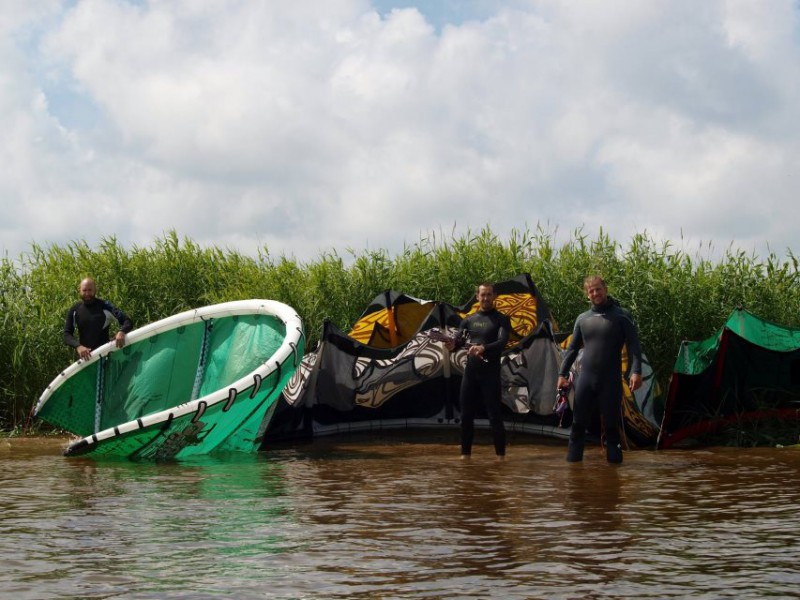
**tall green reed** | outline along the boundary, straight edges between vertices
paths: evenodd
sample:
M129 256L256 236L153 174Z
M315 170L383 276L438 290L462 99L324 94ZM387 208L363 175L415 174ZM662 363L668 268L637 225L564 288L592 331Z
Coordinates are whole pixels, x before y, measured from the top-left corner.
M586 274L600 273L607 281L612 295L630 309L638 323L644 348L664 388L682 339L701 339L713 333L735 307L742 306L763 317L788 326L800 326L800 271L797 258L789 250L784 260L771 252L765 260L732 247L713 260L700 249L693 256L669 242L658 242L646 233L637 233L624 245L610 238L602 229L592 237L580 229L570 232L565 241L558 242L558 231L539 225L534 229L514 229L503 239L488 228L459 234L431 230L393 256L384 250L330 250L306 263L285 256L273 257L265 246L253 258L235 250L201 246L173 231L146 247L125 248L112 236L93 247L81 240L64 245L34 246L15 260L4 257L0 263L0 308L3 314L0 335L0 429L21 428L41 391L52 378L76 357L61 341L66 310L76 299L79 280L88 275L97 279L98 293L129 313L137 327L193 307L245 298L267 298L285 302L296 309L305 323L309 349L314 348L326 319L347 331L375 296L386 289L394 289L416 297L459 305L470 299L476 284L484 280L499 281L527 272L538 286L561 330L569 333L576 317L589 307L581 286Z

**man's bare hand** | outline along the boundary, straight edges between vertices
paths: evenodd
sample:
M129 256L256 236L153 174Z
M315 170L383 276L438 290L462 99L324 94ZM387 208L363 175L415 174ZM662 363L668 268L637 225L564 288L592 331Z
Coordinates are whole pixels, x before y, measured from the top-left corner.
M469 347L468 352L468 356L472 356L483 359L485 349L483 345L474 345Z
M629 384L629 389L633 392L640 388L642 384L642 379L641 374L637 373L633 373L630 377Z

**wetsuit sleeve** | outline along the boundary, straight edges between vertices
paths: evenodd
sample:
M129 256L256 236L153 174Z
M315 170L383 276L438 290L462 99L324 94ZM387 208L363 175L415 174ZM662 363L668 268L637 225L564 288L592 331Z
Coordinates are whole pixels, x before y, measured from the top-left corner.
M454 342L454 349L458 349L462 347L466 344L468 336L468 325L467 318L463 318L461 322L457 331L455 335Z
M511 327L510 320L505 315L501 315L498 324L497 336L496 340L484 345L484 351L487 353L501 353L507 344L510 334Z
M568 377L570 369L576 358L583 343L581 327L580 328L581 316L576 320L572 337L563 358L560 370L559 375L563 377Z
M104 300L105 307L104 308L110 312L116 319L119 322L121 331L127 334L133 329L133 324L131 319L122 311L109 302Z
M623 319L622 319L630 365L630 369L631 373L636 373L641 374L642 368L642 364L641 347L636 326L630 313L625 311Z
M63 340L65 345L77 349L80 345L79 341L75 337L75 316L76 308L74 306L68 310L65 322Z

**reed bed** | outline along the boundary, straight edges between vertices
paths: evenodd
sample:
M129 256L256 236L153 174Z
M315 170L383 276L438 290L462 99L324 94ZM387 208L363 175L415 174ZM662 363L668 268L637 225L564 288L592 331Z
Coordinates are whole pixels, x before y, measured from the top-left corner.
M505 280L527 271L538 286L562 331L570 331L576 317L589 306L581 288L584 275L598 272L606 278L611 294L631 310L638 323L644 348L664 389L682 339L701 339L713 333L735 307L742 306L762 317L787 326L800 326L800 276L797 257L789 250L784 258L772 253L764 259L731 247L714 260L710 245L691 254L669 242L657 242L646 233L635 234L624 246L601 231L593 237L578 229L558 244L556 232L539 228L512 231L503 239L487 228L461 235L430 232L394 256L383 250L331 250L306 263L287 256L273 257L265 246L256 256L247 256L235 250L201 246L173 231L146 247L125 248L112 236L93 247L81 240L64 245L36 246L16 258L4 257L0 263L0 306L3 315L0 336L0 430L19 431L25 427L32 407L48 382L76 357L61 343L66 309L76 300L79 280L87 275L97 279L99 297L107 298L129 314L137 327L190 308L237 299L268 298L285 302L296 309L305 323L309 350L314 347L326 318L347 331L378 292L391 288L416 297L462 304L472 295L476 282Z

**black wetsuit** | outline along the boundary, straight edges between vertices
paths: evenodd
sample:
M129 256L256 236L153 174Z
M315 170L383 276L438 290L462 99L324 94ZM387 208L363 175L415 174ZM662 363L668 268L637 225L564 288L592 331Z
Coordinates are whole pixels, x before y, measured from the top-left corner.
M576 381L572 428L567 459L574 462L582 460L586 428L593 412L599 410L604 421L607 455L609 462L622 462L620 432L622 388L621 355L623 346L627 343L631 373L641 373L641 351L637 330L631 315L610 297L604 306L594 306L576 319L572 338L565 354L560 371L561 376L567 377L580 348L584 348L579 375Z
M69 346L75 348L82 345L93 350L110 341L109 328L113 317L120 323L120 330L126 334L134 328L131 319L123 312L107 301L99 298L94 298L90 303L78 302L71 307L67 314L64 329L64 343ZM78 340L75 337L75 331L77 327L79 334Z
M468 340L471 345L484 345L484 360L472 356L468 357L460 391L461 431L461 455L470 455L474 436L474 425L475 405L479 398L483 400L492 428L495 451L498 456L504 456L506 443L501 407L500 357L510 335L511 325L508 317L495 309L486 312L480 311L465 318L460 325L459 334L460 346Z

